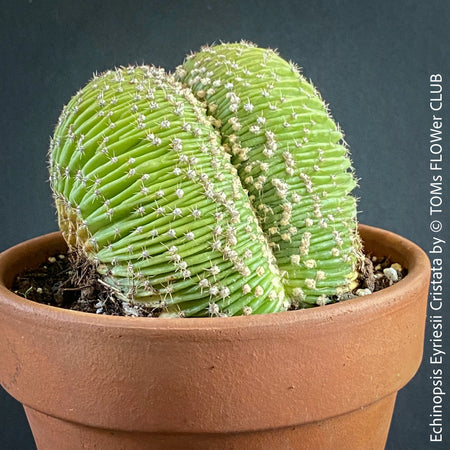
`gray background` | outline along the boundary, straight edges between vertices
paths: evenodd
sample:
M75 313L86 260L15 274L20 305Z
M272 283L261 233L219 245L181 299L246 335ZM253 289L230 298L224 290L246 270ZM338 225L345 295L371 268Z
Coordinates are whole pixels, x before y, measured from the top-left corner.
M150 63L172 70L183 60L184 55L206 43L247 39L260 45L279 49L281 55L298 63L314 82L330 106L332 114L345 131L360 184L356 193L359 198L360 221L397 232L416 242L428 251L432 237L429 227L428 207L430 174L428 169L431 114L429 106L429 74L440 73L444 76L444 156L446 160L446 183L450 181L448 146L450 74L449 43L450 3L446 1L301 1L143 1L91 1L87 2L23 0L9 1L0 0L0 165L1 169L0 222L0 251L23 240L57 229L46 173L46 155L49 139L62 106L72 94L89 80L93 72L131 63ZM428 444L428 424L432 398L429 378L431 370L427 360L431 347L426 344L424 362L417 376L399 394L387 448L415 450L442 446ZM34 449L32 438L21 406L0 388L0 449ZM446 258L446 288L449 293L448 252ZM442 236L449 236L447 220ZM447 364L446 387L450 380ZM450 210L446 199L447 218Z

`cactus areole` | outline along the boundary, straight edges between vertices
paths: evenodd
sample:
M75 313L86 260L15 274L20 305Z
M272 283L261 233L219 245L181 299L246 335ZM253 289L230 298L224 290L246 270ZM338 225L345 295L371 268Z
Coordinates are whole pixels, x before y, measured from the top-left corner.
M71 250L89 261L124 303L149 305L159 316L225 316L269 313L294 308L326 304L350 290L362 257L361 247L356 228L356 201L350 194L356 183L342 135L315 88L303 78L296 66L281 59L275 52L243 42L207 47L190 56L174 75L152 66L121 67L96 76L72 98L61 114L50 146L49 159L50 180L58 213L60 228Z

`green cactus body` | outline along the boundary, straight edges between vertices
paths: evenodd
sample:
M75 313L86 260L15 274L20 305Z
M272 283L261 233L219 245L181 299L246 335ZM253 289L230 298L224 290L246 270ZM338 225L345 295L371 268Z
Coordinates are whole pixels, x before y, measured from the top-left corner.
M349 194L356 184L347 150L342 143L342 133L331 118L326 106L316 90L300 73L295 65L284 60L271 50L258 48L252 44L243 42L203 48L199 53L193 54L177 70L175 76L191 89L197 97L205 102L222 135L222 143L230 155L254 208L280 268L284 272L286 293L294 303L303 306L328 303L333 295L347 292L355 275L355 267L362 258L361 247L356 228L356 200Z
M228 155L220 145L220 136L211 124L204 108L194 95L161 69L143 66L116 69L97 76L74 96L62 112L51 143L49 158L50 180L58 211L60 227L69 245L94 263L106 282L119 292L125 302L146 304L163 310L166 315L202 316L247 314L276 312L288 308L278 268L249 201Z

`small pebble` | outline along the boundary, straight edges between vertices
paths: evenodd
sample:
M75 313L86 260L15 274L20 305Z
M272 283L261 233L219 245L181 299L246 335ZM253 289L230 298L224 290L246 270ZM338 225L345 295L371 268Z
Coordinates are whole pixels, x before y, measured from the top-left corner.
M101 308L102 308L103 305L101 301L99 299L98 302L93 306L98 309Z
M58 257L60 260L64 260L65 259L65 255L63 254L59 254Z
M356 291L356 295L359 296L363 296L367 295L372 294L372 292L371 290L366 288L367 289L359 289Z
M54 256L50 256L49 258L48 256L48 262L52 264L56 262L56 258Z
M392 268L398 272L402 272L403 268L399 263L394 263L391 265L391 269Z
M382 267L381 264L379 264L377 265L373 268L377 271L381 270Z
M398 280L398 276L397 272L394 268L390 267L384 269L383 272L386 277L389 280L393 282L399 281Z
M43 289L40 287L39 286L36 290L36 291L38 294L42 294L43 293Z

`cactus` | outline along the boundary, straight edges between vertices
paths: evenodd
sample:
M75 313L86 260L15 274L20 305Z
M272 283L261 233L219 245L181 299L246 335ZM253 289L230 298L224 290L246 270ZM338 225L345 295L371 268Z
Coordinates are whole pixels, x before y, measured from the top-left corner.
M356 221L356 201L350 194L356 183L342 132L334 122L318 92L301 74L295 64L286 62L270 49L261 49L248 42L204 48L186 59L173 76L157 68L147 66L120 68L96 76L72 98L61 114L49 151L50 181L58 213L59 224L70 249L94 267L103 280L132 311L134 303L148 305L160 316L221 316L277 312L288 308L321 305L343 298L350 289L363 259Z
M130 304L146 304L167 316L204 316L266 313L280 311L288 307L277 265L229 156L220 145L220 136L211 123L204 108L193 94L161 69L143 66L116 69L96 76L72 98L61 114L49 150L50 181L57 208L60 228L70 248L94 265L107 284L116 291L123 302Z
M249 42L202 47L200 52L189 56L183 65L177 68L176 77L188 86L200 100L204 101L222 136L222 144L232 156L232 162L237 170L284 277L286 293L296 305L305 306L328 303L333 298L349 291L363 257L356 227L356 200L349 194L356 184L342 133L331 117L326 106L314 86L305 79L295 64L283 60L275 51L259 48Z

